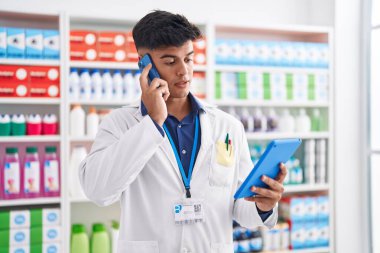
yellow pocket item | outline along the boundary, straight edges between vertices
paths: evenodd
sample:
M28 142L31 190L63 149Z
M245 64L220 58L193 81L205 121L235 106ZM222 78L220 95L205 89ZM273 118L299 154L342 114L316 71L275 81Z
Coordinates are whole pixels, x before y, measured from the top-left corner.
M217 141L216 146L216 160L218 164L228 167L232 166L234 162L234 147L232 144L228 145L228 149L227 151L227 146L225 142L221 141Z

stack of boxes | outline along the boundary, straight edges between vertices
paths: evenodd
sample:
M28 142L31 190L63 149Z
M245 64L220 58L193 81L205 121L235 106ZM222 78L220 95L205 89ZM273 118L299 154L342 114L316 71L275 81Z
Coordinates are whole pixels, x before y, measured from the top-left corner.
M23 28L12 28L0 27L0 58L21 58L34 59L59 59L60 50L59 39L59 34L58 30L25 29Z
M308 197L290 197L282 199L279 205L279 216L289 224L290 234L290 249L300 249L318 247L329 247L329 200L327 196L310 196Z
M0 211L0 253L18 253L22 252L39 253L56 253L60 252L61 236L61 227L60 209L56 208L42 208L37 209L12 211Z
M0 88L0 97L60 97L60 80L59 67L43 66L30 66L0 65L0 83L2 84Z

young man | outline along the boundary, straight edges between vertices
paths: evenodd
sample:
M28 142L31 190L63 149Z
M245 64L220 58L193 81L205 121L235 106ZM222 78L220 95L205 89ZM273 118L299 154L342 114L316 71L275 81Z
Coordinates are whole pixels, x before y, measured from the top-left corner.
M184 17L163 11L154 11L142 18L133 29L133 35L140 58L149 53L160 75L149 83L148 73L152 66L148 65L142 72L140 80L142 92L141 100L134 104L114 111L102 122L91 152L81 164L80 175L82 186L89 199L102 206L121 200L121 228L118 246L119 252L137 253L154 252L176 253L181 252L233 252L232 224L233 218L243 226L253 228L260 226L273 227L277 220L277 203L280 199L284 189L282 184L287 170L283 164L277 179L263 178L271 189L252 188L259 195L254 198L234 200L233 195L253 167L243 127L241 123L229 115L196 99L189 91L193 74L193 50L192 41L201 37L201 31Z

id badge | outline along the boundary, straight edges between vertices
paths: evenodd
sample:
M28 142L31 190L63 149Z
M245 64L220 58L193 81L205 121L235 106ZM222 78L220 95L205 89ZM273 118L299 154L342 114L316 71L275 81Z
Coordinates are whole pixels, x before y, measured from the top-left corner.
M195 223L203 222L205 221L204 212L204 208L203 201L198 199L194 199L188 198L190 199L186 199L179 201L174 206L174 212L175 224L178 225L194 224Z

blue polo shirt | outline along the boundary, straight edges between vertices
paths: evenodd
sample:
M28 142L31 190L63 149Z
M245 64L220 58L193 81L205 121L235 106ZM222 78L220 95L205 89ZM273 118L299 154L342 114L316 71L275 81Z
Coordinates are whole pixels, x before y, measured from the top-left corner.
M167 118L164 123L166 126L174 142L180 158L182 165L187 176L188 176L191 155L192 151L193 141L195 129L195 119L201 110L205 111L203 107L191 93L189 93L189 97L191 104L191 112L180 121L174 116L169 114ZM258 209L258 212L262 220L265 221L273 212L273 210L266 212L264 212ZM198 143L196 149L196 153L195 157L197 157L201 143L201 127L199 128ZM141 103L141 112L143 116L148 114L147 110L142 101ZM153 120L157 128L164 137L165 135L163 128L160 126Z

